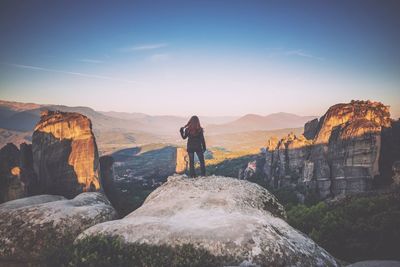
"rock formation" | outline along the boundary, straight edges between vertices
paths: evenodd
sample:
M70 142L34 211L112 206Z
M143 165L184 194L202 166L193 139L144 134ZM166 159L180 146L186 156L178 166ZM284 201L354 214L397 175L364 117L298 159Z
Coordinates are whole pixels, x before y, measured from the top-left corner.
M239 171L238 178L244 180L248 180L252 178L256 173L257 169L257 160L253 160L248 162L246 167L243 169L239 169Z
M32 140L33 159L35 172L38 176L39 186L43 193L61 195L71 198L82 192L100 190L98 153L94 135L93 135L91 122L86 116L76 113L53 111L44 111L38 124L36 125Z
M393 163L392 172L393 170L393 175L392 180L393 178L393 183L396 185L400 185L400 161L396 161Z
M98 255L106 260L116 254L120 255L120 259L132 259L128 247L133 246L137 254L146 253L146 257L139 259L141 265L148 265L147 261L157 257L166 249L172 253L161 260L165 266L172 265L172 255L178 254L180 262L192 262L206 255L202 266L215 266L238 265L244 262L257 264L263 266L337 266L335 259L305 235L289 226L284 220L285 212L283 208L267 190L256 184L232 178L213 176L194 179L176 175L168 178L168 182L151 193L141 207L122 219L103 223L93 226L82 233L75 242L78 246L92 239L91 247L82 252L81 256L86 260L85 264L91 264L91 259L86 256L97 251L96 238L103 238L123 241L123 246L113 247L113 255ZM113 240L108 245L101 241L98 245L106 249L113 246ZM158 250L157 246L164 246L164 250Z
M175 171L177 174L181 174L185 173L188 167L188 155L186 149L179 147L177 148L176 149L176 166Z
M400 120L392 121L391 126L383 129L381 136L381 149L379 161L379 168L380 174L376 180L375 178L375 186L385 186L389 185L394 182L396 183L395 176L396 178L396 171L395 162L400 160Z
M389 108L378 102L362 101L352 101L351 103L334 105L318 121L314 120L309 122L305 125L304 135L299 137L291 135L279 141L271 140L267 148L265 170L269 184L275 188L290 184L301 184L317 192L321 198L343 194L348 194L367 191L372 187L374 177L379 177L381 169L379 165L382 148L381 134L384 129L391 127Z
M103 156L99 158L100 166L100 172L101 182L103 189L103 190L107 197L115 208L118 209L119 205L119 200L121 193L117 188L116 184L114 180L114 172L113 167L114 159L110 156L105 155L107 156Z
M38 185L37 176L34 171L33 165L33 161L32 146L31 144L22 143L20 146L20 167L22 171L21 175L21 179L26 186L26 192L27 196L30 196L39 194L40 190L39 186Z
M319 126L319 122L317 118L307 122L304 126L304 137L305 137L310 140L314 139L318 131Z
M26 195L25 186L21 178L20 157L20 152L17 147L13 144L10 143L0 149L0 203L11 200L23 197Z
M54 256L59 257L66 253L68 246L72 246L73 240L84 230L89 227L102 222L115 219L116 214L113 208L103 194L95 192L81 193L72 200L66 200L63 196L44 195L40 195L16 200L4 203L0 205L0 266L7 266L13 264L23 266L40 265L45 261L58 260L45 258Z
M264 167L264 171L267 177L267 183L273 188L278 188L294 182L299 182L300 179L309 179L309 174L303 176L304 171L309 169L304 166L308 166L307 156L310 152L311 141L307 140L304 136L297 136L292 133L278 141L275 139L271 139L268 143L266 151L266 163Z
M19 149L13 144L10 143L0 149L0 203L24 197L35 192L36 182L36 177L33 171L31 145L24 143L21 144Z

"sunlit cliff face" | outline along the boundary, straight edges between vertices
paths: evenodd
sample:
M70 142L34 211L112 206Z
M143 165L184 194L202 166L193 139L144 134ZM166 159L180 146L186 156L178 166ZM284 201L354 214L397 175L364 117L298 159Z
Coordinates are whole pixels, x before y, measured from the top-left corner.
M382 127L390 127L390 115L389 108L381 103L377 102L363 101L354 101L348 104L339 104L331 107L321 119L322 123L320 130L314 141L315 144L321 144L328 143L329 139L334 128L351 121L351 127L342 131L341 139L345 139L358 137L368 133L375 133L380 131Z
M98 157L96 145L94 136L92 132L90 119L80 114L74 113L69 113L67 118L64 114L45 111L42 115L41 120L35 127L35 131L39 131L45 133L50 134L61 141L66 139L71 140L71 151L68 160L68 164L72 166L76 174L78 182L84 186L83 191L90 191L92 186L94 186L96 190L100 189L99 174L99 167L96 161ZM91 168L87 166L95 166L95 168Z
M175 172L179 174L183 174L186 170L188 165L188 155L185 149L183 148L177 148L176 155L176 165Z
M380 174L381 168L380 163L382 147L382 136L383 128L392 128L392 122L390 118L389 108L381 103L368 101L352 101L352 102L333 106L318 120L309 121L304 127L305 133L299 136L291 134L281 139L272 138L268 141L265 154L266 164L264 168L267 178L267 183L277 188L286 183L289 176L293 181L305 182L316 181L314 188L318 193L321 199L334 195L366 191L370 188L373 180Z

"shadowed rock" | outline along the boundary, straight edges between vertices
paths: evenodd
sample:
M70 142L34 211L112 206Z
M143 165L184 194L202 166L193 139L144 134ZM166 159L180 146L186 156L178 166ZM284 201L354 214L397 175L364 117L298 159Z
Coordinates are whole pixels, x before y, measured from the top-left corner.
M400 185L400 161L397 161L393 163L393 168L392 166L393 174L393 178L392 176L393 182L396 185Z
M97 250L97 245L104 246L104 243L96 244L96 238L105 237L109 239L122 240L123 244L115 252L123 259L130 259L128 254L124 254L125 248L131 246L135 247L135 251L140 254L142 250L147 251L148 247L155 246L144 259L139 259L143 265L150 265L147 261L159 256L160 251L158 247L166 248L171 252L162 261L165 266L173 265L172 255L179 254L179 262L190 262L196 258L185 258L190 256L181 250L182 246L191 247L190 255L208 255L202 266L215 266L238 265L243 262L250 262L263 266L337 266L335 259L306 236L288 225L284 220L286 212L273 195L259 185L245 181L226 177L215 176L190 179L185 176L170 176L167 182L151 193L141 207L122 219L96 225L83 232L75 242L78 246L92 239L92 246L80 255L87 260L85 252L89 254ZM109 242L110 249L115 249L114 242ZM112 255L101 255L100 258L114 257Z
M0 149L0 203L18 198L25 196L25 189L20 177L20 169L19 165L20 155L18 148L14 144L10 143Z
M304 135L307 139L311 140L314 139L318 131L319 123L318 119L317 118L307 122L304 126Z
M35 189L36 183L36 177L33 171L33 167L31 146L23 142L20 146L20 150L13 144L10 143L0 149L0 203L24 197L30 194Z

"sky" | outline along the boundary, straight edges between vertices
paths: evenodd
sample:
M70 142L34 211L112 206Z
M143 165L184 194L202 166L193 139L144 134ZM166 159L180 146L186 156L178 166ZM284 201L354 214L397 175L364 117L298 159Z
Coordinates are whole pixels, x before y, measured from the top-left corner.
M141 112L154 115L166 114L188 116L194 114L211 116L240 115L251 113L264 115L276 112L289 112L301 115L322 115L331 105L356 99L380 101L391 106L392 116L398 118L400 114L400 1L239 1L64 1L34 1L2 0L0 4L0 99L14 101L75 106L87 106L103 111Z

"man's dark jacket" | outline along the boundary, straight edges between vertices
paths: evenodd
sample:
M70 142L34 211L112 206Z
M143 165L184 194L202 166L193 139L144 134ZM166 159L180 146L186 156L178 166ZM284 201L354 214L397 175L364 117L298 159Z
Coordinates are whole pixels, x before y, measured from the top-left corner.
M197 133L195 135L191 135L188 131L188 130L189 129L181 127L183 128L180 128L180 133L183 139L184 139L188 138L187 147L187 151L190 152L196 152L194 151L202 152L206 151L206 146L203 131L202 129Z

